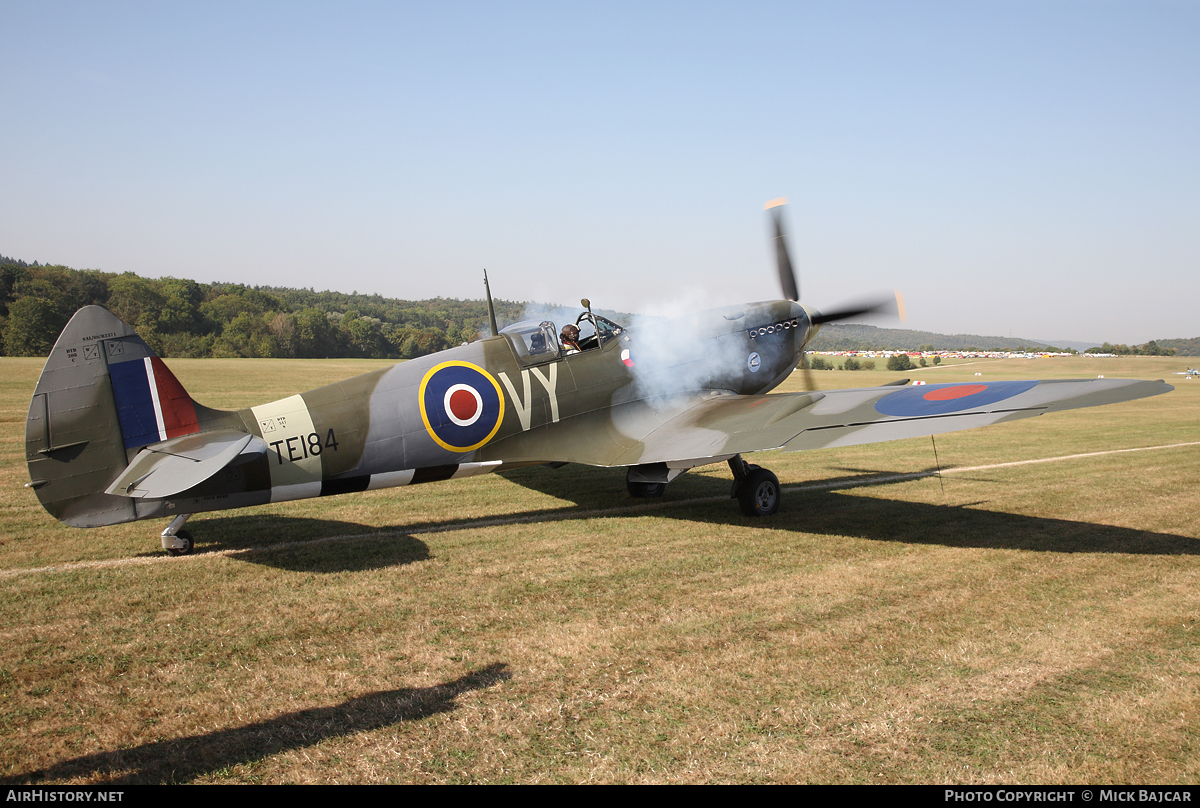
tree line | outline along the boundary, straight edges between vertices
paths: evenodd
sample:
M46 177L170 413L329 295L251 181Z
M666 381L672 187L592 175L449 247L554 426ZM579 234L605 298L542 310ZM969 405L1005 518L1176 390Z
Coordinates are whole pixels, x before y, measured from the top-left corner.
M1084 353L1093 354L1135 355L1158 356L1175 356L1178 350L1174 347L1168 347L1161 345L1156 340L1152 340L1147 343L1131 346L1120 344L1115 345L1105 342L1100 346L1087 349Z
M14 356L46 356L73 312L86 305L101 305L132 326L161 357L317 357L414 358L473 340L489 329L485 302L444 299L413 301L339 292L221 283L205 284L178 278L147 279L131 273L118 274L25 262L0 256L0 332L4 354ZM497 319L508 323L520 319L525 303L495 300Z
M86 305L101 305L131 325L161 357L261 357L294 358L347 357L407 359L437 352L488 333L487 305L481 300L438 299L415 301L309 289L201 282L167 277L158 279L26 262L0 255L0 353L15 356L45 356L74 311ZM981 339L1011 344L992 346L1001 350L1034 343L966 335L944 335L852 324L827 324L807 348L811 351L850 350L935 350L976 349L973 343ZM1136 346L1102 344L1089 352L1152 355L1200 355L1200 337L1187 340L1159 340ZM495 300L497 318L501 325L521 319L527 303ZM628 323L629 315L604 310L609 318Z

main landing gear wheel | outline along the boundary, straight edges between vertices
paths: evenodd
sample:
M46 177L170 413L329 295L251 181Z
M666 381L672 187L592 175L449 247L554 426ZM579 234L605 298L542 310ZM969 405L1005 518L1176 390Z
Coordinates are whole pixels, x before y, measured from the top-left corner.
M770 471L744 461L740 455L736 455L727 461L734 477L730 498L736 498L744 515L754 517L772 516L778 509L781 497L781 490L776 476Z
M664 494L666 487L666 483L637 482L627 480L627 490L630 496L636 498L646 498L659 497Z
M167 548L167 552L171 557L189 555L193 551L194 543L190 532L185 530L179 530L174 537L177 541L184 543L182 547Z
M780 489L777 477L768 470L760 468L752 468L745 478L738 481L736 494L742 513L747 516L758 517L773 515L778 509L780 501Z

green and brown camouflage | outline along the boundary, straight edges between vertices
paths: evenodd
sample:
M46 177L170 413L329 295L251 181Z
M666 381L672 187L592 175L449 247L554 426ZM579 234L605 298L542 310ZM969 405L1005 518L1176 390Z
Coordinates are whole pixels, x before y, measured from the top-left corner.
M813 311L789 300L719 309L664 323L650 335L599 319L577 354L564 351L554 322L529 322L511 326L496 336L238 412L212 410L194 402L166 367L131 328L100 307L85 307L74 316L56 343L33 395L25 434L31 486L48 512L71 526L89 527L470 476L518 465L575 463L628 467L631 483L664 484L687 469L766 449L802 450L928 435L1167 392L1169 384L1128 380L1062 380L767 394L792 372L815 329Z
M769 471L747 464L740 455L770 449L797 451L938 434L1069 409L1131 400L1172 390L1166 383L1115 379L992 382L770 394L793 371L821 324L901 308L898 298L822 312L799 303L777 203L768 203L774 216L776 252L785 299L725 307L674 319L648 320L628 329L593 314L587 300L574 324L583 329L578 350L562 341L556 322L527 320L499 331L479 341L240 411L218 411L195 403L164 363L129 326L99 306L78 310L56 342L34 392L25 428L30 486L48 512L70 526L91 527L170 516L162 546L174 552L191 550L190 538L178 530L189 514L473 476L515 466L578 464L627 468L628 489L633 496L658 496L675 477L696 466L727 461L735 478L734 495L747 516L774 514L780 500L778 481Z
M490 338L238 412L214 411L195 402L134 330L100 307L80 309L56 342L35 391L27 420L27 454L32 486L48 511L68 524L85 527L466 476L520 463L588 462L598 465L636 465L640 435L622 427L620 413L633 411L635 404L663 407L696 391L670 385L647 396L637 392L631 335L600 317L578 353L564 351L553 323L519 323ZM784 302L761 305L750 327L768 326L785 319L794 325L750 338L741 312L725 312L719 328L700 331L685 323L695 341L688 352L655 371L665 379L679 378L680 367L703 362L716 342L734 337L767 358L758 367L707 375L704 388L746 394L775 387L792 369L807 333L800 305ZM487 401L467 390L469 416L489 424L484 440L459 441L448 403L426 405L419 399L430 383L447 374L492 391Z

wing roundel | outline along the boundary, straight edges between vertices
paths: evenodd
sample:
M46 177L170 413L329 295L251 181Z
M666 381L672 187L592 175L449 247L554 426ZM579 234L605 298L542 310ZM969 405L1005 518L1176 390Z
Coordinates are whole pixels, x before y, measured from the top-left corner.
M986 407L1016 396L1037 386L1038 381L999 381L990 383L925 385L904 388L881 399L874 406L880 414L898 417L914 417L943 415Z

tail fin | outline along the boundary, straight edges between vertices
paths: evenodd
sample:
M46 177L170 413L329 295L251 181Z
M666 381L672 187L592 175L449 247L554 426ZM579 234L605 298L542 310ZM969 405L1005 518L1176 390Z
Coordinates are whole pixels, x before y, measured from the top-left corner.
M87 306L74 315L58 339L44 367L32 399L26 425L26 454L32 487L48 512L70 525L84 527L122 523L150 515L150 503L104 493L143 446L200 431L210 423L228 415L196 405L173 374L129 325L99 306Z

